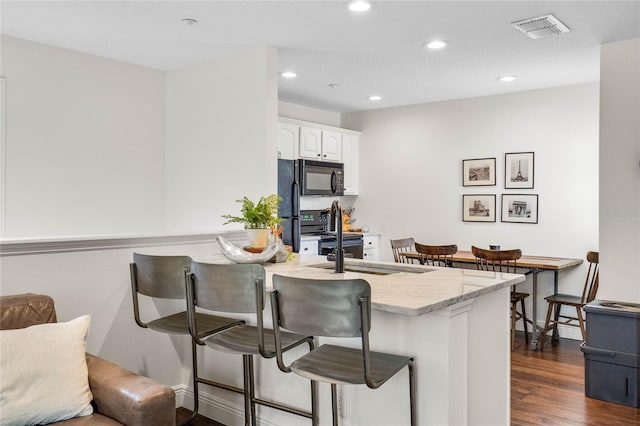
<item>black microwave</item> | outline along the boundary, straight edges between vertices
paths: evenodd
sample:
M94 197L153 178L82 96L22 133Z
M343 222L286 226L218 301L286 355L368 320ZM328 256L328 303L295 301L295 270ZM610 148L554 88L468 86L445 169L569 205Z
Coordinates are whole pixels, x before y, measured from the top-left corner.
M301 195L306 196L340 196L344 195L344 163L338 163L299 159L299 166Z

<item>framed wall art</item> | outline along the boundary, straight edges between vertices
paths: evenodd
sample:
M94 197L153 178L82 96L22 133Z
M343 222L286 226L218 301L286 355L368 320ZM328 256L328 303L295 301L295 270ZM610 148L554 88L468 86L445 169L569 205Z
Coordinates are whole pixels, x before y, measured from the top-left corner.
M472 159L462 160L463 164L463 186L492 186L496 185L496 158L483 158L479 159Z
M501 222L526 223L538 224L538 194L502 194Z
M464 222L496 222L496 195L490 194L465 194L463 197L463 212L462 216Z
M529 189L534 188L534 152L521 152L517 153L505 153L505 189Z

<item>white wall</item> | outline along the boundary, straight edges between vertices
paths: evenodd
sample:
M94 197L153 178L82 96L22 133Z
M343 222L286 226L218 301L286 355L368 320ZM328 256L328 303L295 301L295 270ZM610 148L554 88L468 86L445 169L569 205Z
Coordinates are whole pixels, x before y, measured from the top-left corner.
M158 231L163 227L165 82L164 73L140 67L2 35L1 73L6 79L6 128L2 180L5 208L0 214L4 221L4 237L35 237L69 235L114 234L141 234Z
M340 127L340 123L341 117L340 113L326 111L291 103L280 101L278 104L278 116L321 124L337 127Z
M392 260L389 239L413 237L420 242L434 244L457 244L460 249L469 250L472 244L482 247L497 243L504 249L521 248L524 254L584 258L588 250L598 250L598 133L599 87L597 83L485 97L344 114L341 126L363 131L360 140L360 195L356 203L358 223L368 225L371 231L381 233L381 256L387 260ZM505 193L522 193L539 194L539 224L500 223L500 195ZM504 153L535 151L535 175L534 190L504 190ZM497 194L497 223L471 223L462 221L462 194ZM497 157L497 186L462 187L462 159ZM561 291L581 293L585 272L583 267L560 273ZM541 294L551 293L553 273L541 273L539 277ZM539 316L547 307L539 302Z
M2 76L6 77L6 136L2 162L3 238L13 238L81 235L137 235L187 231L220 229L223 223L222 214L239 212L239 205L234 201L246 195L253 199L276 192L277 154L277 51L273 48L250 49L198 65L167 73L10 37L2 37Z
M88 313L92 318L91 327L87 339L87 351L107 359L133 371L140 373L172 386L190 383L191 360L189 340L186 336L173 336L138 327L134 321L129 266L133 259L133 252L157 255L188 255L195 259L218 261L222 258L213 235L197 238L186 235L173 238L142 238L130 241L90 240L73 239L65 242L44 243L45 249L38 249L39 243L25 245L30 251L24 253L4 254L7 247L3 245L3 254L0 258L0 295L20 294L29 292L50 295L54 300L59 321L66 321ZM153 299L141 296L141 318L146 321L184 309L184 301ZM237 244L238 233L224 233L225 237Z
M229 213L238 214L241 206L233 201L246 196L256 200L261 196L277 192L277 51L272 48L255 48L198 65L167 73L167 134L166 157L166 227L170 230L196 230L219 229L223 222L221 215Z
M640 303L640 126L640 38L603 45L601 55L600 161L600 228L601 264L600 297L606 299L628 301Z

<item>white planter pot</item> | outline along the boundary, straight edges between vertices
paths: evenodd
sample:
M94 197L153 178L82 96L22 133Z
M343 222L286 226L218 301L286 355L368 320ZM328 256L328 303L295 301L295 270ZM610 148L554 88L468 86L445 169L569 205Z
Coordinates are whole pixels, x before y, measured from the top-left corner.
M249 246L255 248L261 248L266 246L269 240L271 233L270 229L246 229L248 236L249 242Z

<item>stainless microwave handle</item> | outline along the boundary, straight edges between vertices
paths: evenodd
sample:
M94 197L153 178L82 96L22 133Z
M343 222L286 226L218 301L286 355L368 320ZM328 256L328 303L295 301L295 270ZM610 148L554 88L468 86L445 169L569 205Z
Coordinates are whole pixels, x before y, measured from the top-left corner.
M332 193L336 193L337 191L337 175L335 171L336 170L332 170L331 179L331 189Z

